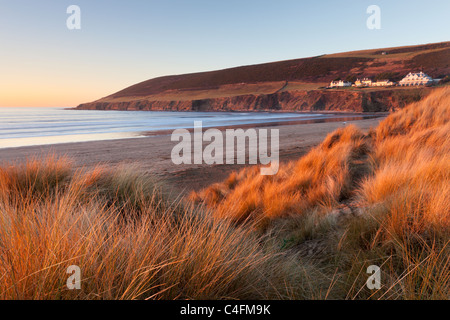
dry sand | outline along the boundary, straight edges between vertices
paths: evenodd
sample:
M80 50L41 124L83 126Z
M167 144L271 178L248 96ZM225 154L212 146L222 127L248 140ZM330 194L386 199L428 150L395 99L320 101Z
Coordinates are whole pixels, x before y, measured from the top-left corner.
M53 145L0 149L0 163L5 166L5 162L20 162L32 157L44 157L50 154L54 154L60 156L64 155L74 160L75 167L92 167L102 164L113 166L123 163L135 163L143 170L161 177L172 187L174 192L188 192L206 187L212 183L221 181L233 171L238 170L247 165L174 165L171 160L171 150L177 144L170 140L170 135L153 136L141 138L60 144ZM310 149L318 144L331 132L340 127L351 124L355 124L363 130L367 130L372 127L376 127L383 118L379 118L341 122L332 122L308 124L288 124L263 127L267 129L279 129L280 139L280 162L298 159Z

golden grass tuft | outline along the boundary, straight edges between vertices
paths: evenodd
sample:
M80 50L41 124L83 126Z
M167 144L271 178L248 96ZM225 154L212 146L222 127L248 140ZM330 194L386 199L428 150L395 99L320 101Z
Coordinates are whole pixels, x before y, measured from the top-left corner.
M50 158L42 161L35 160L19 165L1 167L0 176L0 299L244 299L285 298L292 297L293 292L301 293L293 284L298 276L295 259L285 258L281 253L261 249L258 238L247 228L233 226L226 222L213 219L207 212L184 205L164 193L151 177L126 168L112 171L106 168L97 168L91 171L73 171L66 159ZM80 266L82 274L82 290L69 291L66 285L66 269L72 265Z
M277 175L273 176L261 176L257 167L248 168L238 173L234 173L223 183L214 185L198 193L193 193L190 198L199 202L203 201L214 210L219 217L227 217L237 221L244 221L251 216L255 218L274 218L307 212L315 208L329 208L341 201L350 197L357 182L364 173L371 170L363 161L372 148L370 141L356 126L348 126L329 135L321 145L310 151L307 155L296 162L288 163L281 167Z
M374 152L371 156L371 161L375 169L373 175L367 176L358 191L360 201L366 206L362 223L354 221L351 227L355 229L344 242L355 243L355 237L371 249L365 252L371 257L384 255L389 258L385 263L389 271L386 275L391 283L382 291L377 293L379 298L399 297L410 299L448 299L450 290L450 164L450 88L445 88L436 91L422 102L416 103L392 115L382 122L376 131L377 144ZM350 245L347 250L354 251L356 246ZM367 239L362 240L363 229ZM374 223L366 223L370 219Z

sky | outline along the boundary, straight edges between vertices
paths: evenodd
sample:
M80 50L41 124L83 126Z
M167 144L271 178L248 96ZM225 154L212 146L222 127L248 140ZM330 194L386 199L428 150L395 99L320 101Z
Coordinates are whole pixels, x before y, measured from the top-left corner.
M0 0L0 107L27 106L71 107L106 96L136 83L160 76L221 69L231 67L356 50L450 41L450 0L398 0L394 1L374 0L307 1L295 0L129 0L125 1L103 0ZM65 25L69 15L66 10L71 4L80 7L81 30L71 30ZM365 23L370 15L366 12L369 5L377 5L381 10L381 28L370 30Z

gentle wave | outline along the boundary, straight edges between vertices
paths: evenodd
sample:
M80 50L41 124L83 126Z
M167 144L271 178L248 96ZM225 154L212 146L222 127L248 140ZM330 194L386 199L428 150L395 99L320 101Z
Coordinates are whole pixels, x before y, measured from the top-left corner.
M85 110L70 110L62 108L0 108L0 148L57 143L115 139L127 137L139 137L145 132L183 128L192 128L195 121L203 121L203 127L212 127L231 126L299 120L307 120L322 119L330 116L323 114L314 114L254 112L167 112L153 111L107 111Z

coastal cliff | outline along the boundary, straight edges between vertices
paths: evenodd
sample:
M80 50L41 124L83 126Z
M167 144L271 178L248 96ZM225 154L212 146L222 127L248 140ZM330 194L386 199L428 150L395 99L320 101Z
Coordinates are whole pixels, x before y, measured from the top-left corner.
M189 100L178 100L164 101L141 99L126 101L110 101L106 100L83 104L76 108L83 110L129 110L162 111L330 111L353 112L384 112L400 109L409 103L420 100L431 92L433 88L413 88L409 89L365 91L361 90L321 90L299 91L285 91L277 93L254 95L250 94L237 96Z

